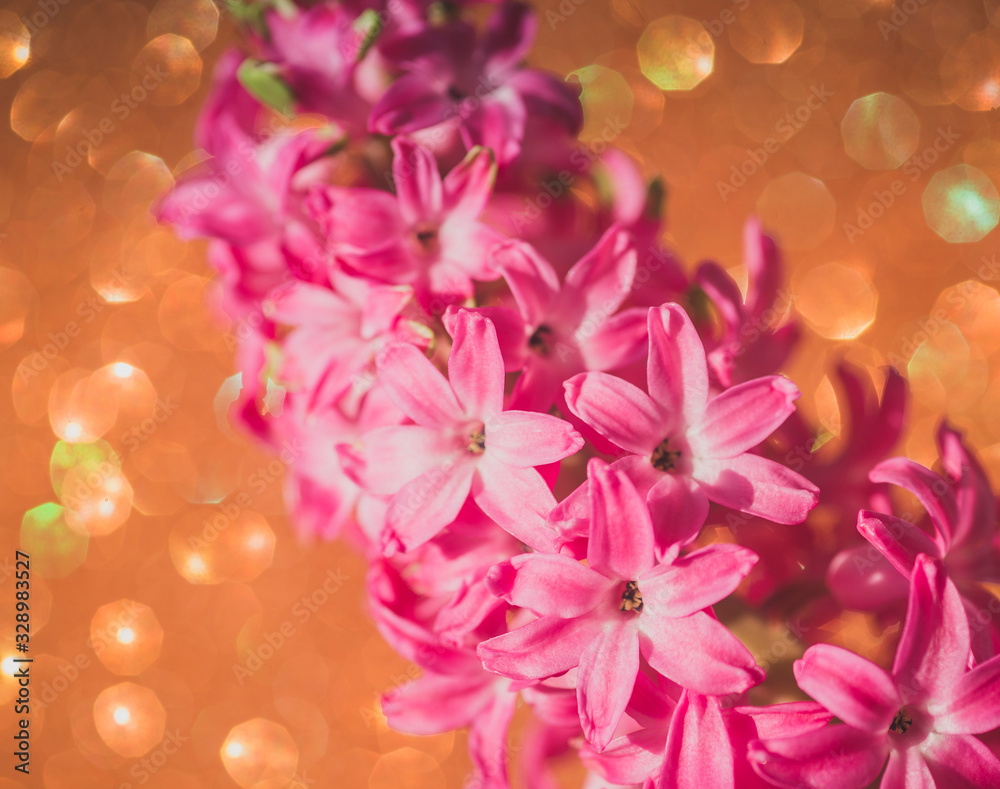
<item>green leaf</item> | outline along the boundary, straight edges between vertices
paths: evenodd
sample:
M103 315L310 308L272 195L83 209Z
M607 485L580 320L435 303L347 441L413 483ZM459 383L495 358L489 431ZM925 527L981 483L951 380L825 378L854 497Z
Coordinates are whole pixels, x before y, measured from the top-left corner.
M260 62L248 57L237 70L237 77L241 85L263 104L276 110L286 117L291 117L294 113L294 96L290 88L278 75L274 64Z

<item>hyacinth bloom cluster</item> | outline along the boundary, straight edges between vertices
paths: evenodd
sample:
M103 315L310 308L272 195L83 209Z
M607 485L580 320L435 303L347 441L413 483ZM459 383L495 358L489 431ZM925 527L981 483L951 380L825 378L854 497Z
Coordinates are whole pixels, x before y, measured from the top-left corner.
M507 789L515 768L529 789L553 787L550 761L571 756L587 771L586 789L797 787L834 789L999 787L1000 605L988 586L1000 582L996 497L974 452L946 421L938 433L941 473L892 454L905 426L907 383L892 369L868 371L843 361L835 369L847 426L831 441L797 410L798 388L780 373L802 332L781 295L784 272L777 246L751 218L744 233L744 289L721 264L707 260L688 270L662 242L661 192L621 150L581 157L579 86L525 65L538 22L527 5L491 2L476 26L464 2L370 1L245 5L249 52L223 56L198 127L199 164L181 173L157 211L182 237L207 239L216 279L215 302L231 323L242 387L232 416L252 437L276 451L288 441L302 449L284 479L287 507L301 539L347 539L368 559L367 602L382 637L422 670L418 679L386 692L380 707L390 726L415 736L467 728L473 786ZM794 620L802 654L790 683L748 647L748 628ZM868 611L887 645L871 659L832 644L827 622L846 611ZM545 176L583 159L589 168L541 214L524 212ZM533 712L515 748L509 744L511 720L522 701ZM920 510L907 512L897 489L913 494Z

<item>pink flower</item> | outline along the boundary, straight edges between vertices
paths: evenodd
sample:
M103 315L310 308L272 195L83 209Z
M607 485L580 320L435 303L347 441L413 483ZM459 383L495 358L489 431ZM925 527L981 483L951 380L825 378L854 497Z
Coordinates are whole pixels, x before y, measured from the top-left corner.
M645 349L645 311L636 309L617 312L630 291L635 273L636 257L632 236L614 225L567 274L561 286L553 268L528 245L517 241L506 242L493 250L492 261L508 283L518 308L490 307L481 309L497 324L507 370L523 370L511 396L512 407L544 412L561 397L561 385L569 376L584 370L611 370L638 359Z
M528 116L549 116L560 122L567 134L575 136L583 122L578 89L540 71L522 68L523 59L536 34L537 20L529 7L519 3L504 3L490 18L484 39L477 44L475 29L470 23L456 20L440 26L427 26L380 43L380 50L386 59L400 65L405 73L392 84L372 110L369 122L370 131L382 134L410 133L448 122L457 123L468 148L479 145L492 149L502 165L518 157Z
M873 558L858 550L847 551L845 558L831 567L831 582L837 590L849 589L855 573L872 578L862 583L874 600L866 608L880 608L905 601L905 592L900 595L899 586L911 577L917 556L922 553L941 560L950 578L955 582L975 627L974 651L980 660L994 655L995 627L985 627L977 620L977 611L986 610L993 597L981 584L1000 582L1000 553L998 549L996 500L985 472L962 440L961 434L943 421L937 434L946 478L906 458L893 458L875 466L870 475L872 482L896 484L911 492L926 509L933 531L933 538L923 529L906 520L889 515L863 510L858 514L857 529L879 552ZM884 567L883 556L890 567Z
M391 496L382 541L386 551L411 550L427 541L455 519L470 494L479 507L504 528L530 546L548 547L552 538L544 520L554 503L552 493L535 467L556 462L579 450L583 441L567 422L549 415L520 411L503 411L504 371L493 323L481 316L464 310L456 317L454 342L448 362L448 381L413 345L391 344L385 351L378 380L400 409L414 421L414 425L375 429L363 437L361 451L345 445L340 448L342 458L364 488L376 494Z
M676 304L648 310L648 329L650 341L647 378L650 395L624 380L604 373L592 372L572 377L565 385L567 404L571 411L626 455L611 465L628 476L648 502L657 530L658 551L665 553L670 546L694 540L705 520L710 500L730 508L785 524L801 523L817 500L817 487L784 466L748 451L769 436L793 410L799 391L789 380L778 376L757 379L732 388L715 397L710 396L704 348L687 314ZM568 500L562 504L566 510L574 504Z
M818 789L863 789L886 767L881 783L883 789L902 787L983 787L1000 785L1000 760L974 735L994 730L1000 723L1000 657L969 670L970 640L968 624L958 592L948 579L940 561L922 554L916 559L906 619L891 673L847 650L831 645L812 646L794 666L797 684L844 723L799 736L764 740L751 746L750 757L759 773L780 787Z
M708 354L709 369L724 388L775 372L783 366L799 338L798 323L786 321L791 304L790 292L782 290L784 272L780 254L773 240L764 234L758 219L752 218L746 222L744 230L744 261L748 274L747 293L745 299L736 283L722 267L713 262L701 263L696 274L696 282L709 296L720 312L725 333Z
M626 477L595 465L590 487L592 514L587 566L562 554L522 554L494 567L487 576L494 592L513 604L534 611L539 619L481 644L478 651L487 669L515 679L529 680L550 677L578 666L577 695L585 735L600 751L609 742L630 698L642 655L655 670L683 685L711 695L745 691L764 676L745 648L705 609L733 591L757 559L752 552L734 545L713 545L665 564L655 564L653 528L647 507Z
M477 221L489 199L496 171L488 150L476 149L442 180L432 154L404 137L393 139L393 183L397 194L371 189L328 186L313 192L310 205L325 230L334 256L363 276L393 284L413 286L422 305L434 314L441 314L448 304L460 303L472 295L473 280L493 280L500 275L488 262L489 250L503 238L497 231Z

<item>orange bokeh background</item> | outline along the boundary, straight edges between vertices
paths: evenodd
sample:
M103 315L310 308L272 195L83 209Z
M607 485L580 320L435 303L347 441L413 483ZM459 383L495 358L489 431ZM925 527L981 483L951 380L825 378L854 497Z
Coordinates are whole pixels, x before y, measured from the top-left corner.
M234 396L234 327L206 307L205 245L182 243L150 218L149 207L192 159L192 128L216 58L238 37L231 17L207 0L9 0L0 11L0 101L10 121L0 124L0 364L2 437L0 448L0 658L13 656L14 550L32 554L32 757L30 777L13 772L13 756L0 758L0 786L88 787L458 789L469 767L463 732L416 739L386 729L378 694L417 675L378 637L364 610L362 561L343 545L299 543L282 511L281 476L295 449L279 460L256 451L230 427L225 414ZM586 122L581 138L596 154L611 142L668 183L666 239L689 265L714 257L741 279L741 227L756 212L785 250L790 271L785 296L809 329L788 373L803 388L802 408L835 436L842 427L837 391L827 375L844 354L880 380L886 362L905 370L914 394L910 429L900 452L929 465L936 457L932 433L942 413L966 430L996 482L1000 466L1000 261L996 256L1000 145L993 108L1000 105L1000 4L993 0L648 0L549 0L537 3L540 25L533 63L582 82ZM0 675L0 739L12 743L16 686L7 661ZM830 632L865 651L876 635L865 616L829 622ZM764 649L774 629L741 630L753 649ZM580 769L569 762L561 770L567 786L579 785Z

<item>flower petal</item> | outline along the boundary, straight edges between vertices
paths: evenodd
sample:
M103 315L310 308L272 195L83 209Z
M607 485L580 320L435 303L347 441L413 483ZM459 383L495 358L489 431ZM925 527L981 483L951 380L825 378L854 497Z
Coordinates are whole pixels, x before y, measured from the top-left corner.
M1000 760L983 742L970 735L946 735L931 733L921 745L922 756L933 777L937 789L978 789L1000 786Z
M763 679L764 673L755 663L750 653L727 628L707 613L699 612L687 617L672 619L667 617L647 616L645 609L640 615L640 646L642 654L653 668L668 678L688 689L707 695L725 695L731 693L740 693L757 684Z
M644 500L627 477L610 467L603 467L593 463L588 466L589 487L592 515L587 557L590 566L609 577L633 581L652 567L654 562L654 537L648 509Z
M412 480L401 488L391 499L386 516L386 525L382 537L382 546L388 556L397 550L410 551L424 543L454 521L469 495L475 470L475 463L446 461L446 463Z
M931 517L932 521L947 544L958 521L955 497L946 482L934 472L907 458L897 457L883 461L873 468L869 474L869 478L872 482L893 484L904 488L915 495Z
M734 789L735 783L733 751L728 732L717 700L689 692L683 694L673 714L669 729L662 771L655 789L700 789L707 786L716 789Z
M521 468L535 467L560 461L583 448L584 440L568 422L555 416L526 411L511 410L500 413L486 424L486 451L503 464Z
M643 614L673 618L688 616L718 602L734 591L759 559L753 551L736 545L714 544L679 558L669 565L659 565L638 579L644 605Z
M555 552L556 531L547 523L547 518L555 504L555 498L539 472L533 468L521 469L503 465L486 453L481 458L478 465L478 473L473 486L472 495L477 505L502 528L527 545L538 551Z
M377 355L378 379L396 406L415 422L426 427L441 429L450 428L463 418L462 409L451 387L439 371L415 346L403 343L390 343Z
M601 632L602 622L592 617L561 619L554 617L543 617L505 634L480 643L477 652L486 670L514 679L522 680L541 679L561 674L579 665L580 658L584 651Z
M489 674L442 675L427 672L415 680L394 688L383 696L381 702L382 710L394 730L413 735L425 735L438 734L467 726L490 702L493 696Z
M673 546L688 544L698 536L709 512L709 501L701 487L689 477L673 474L662 474L647 494L647 502L654 526L658 556L662 562Z
M493 155L489 149L476 148L470 151L464 160L446 175L443 183L444 193L444 206L452 218L459 218L468 223L478 219L485 209L491 196L497 169Z
M702 487L710 500L736 510L759 516L780 524L788 525L802 523L818 501L818 488L808 480L783 465L756 455L744 454L733 458L707 461L696 459L692 475Z
M934 709L934 730L943 733L982 734L1000 727L1000 655L979 665L964 675L955 686L951 697L940 706Z
M872 732L886 732L903 703L891 676L872 662L846 649L828 644L819 644L809 648L801 659L793 663L794 675L800 688L850 726Z
M639 668L639 643L635 622L620 618L612 625L606 627L581 655L577 683L577 695L584 735L598 751L603 750L611 740L629 701Z
M404 221L411 226L425 220L435 221L439 218L442 208L442 184L435 159L430 152L413 141L403 136L398 136L390 143L394 154L393 163L393 173L400 213Z
M589 251L567 272L559 302L558 312L567 326L578 327L584 330L584 335L576 337L581 342L585 340L615 312L629 294L637 265L635 241L631 233L613 224Z
M504 366L494 326L488 318L471 310L459 310L454 319L454 341L448 361L449 383L466 415L487 422L502 411L504 395Z
M702 422L688 436L695 452L705 457L730 458L743 453L759 444L778 428L795 409L794 402L800 395L798 388L789 380L781 376L769 376L734 386L708 402Z
M525 321L531 327L538 328L545 321L559 291L560 286L558 276L550 264L545 260L526 242L512 240L494 247L491 256L491 265L502 273Z
M911 747L891 751L887 765L878 789L938 789L922 755L920 748Z
M638 455L650 455L657 444L663 439L665 432L659 410L646 393L629 382L604 372L591 372L574 376L564 383L566 401L570 411L618 447Z
M567 618L582 616L610 598L615 583L578 561L564 555L534 553L515 556L492 567L487 573L487 584L491 592L516 606L528 609L539 615Z
M943 701L952 698L956 686L965 674L971 649L968 619L958 591L948 577L942 561L920 554L914 566L906 617L893 664L893 674L905 701Z
M916 558L921 553L937 558L941 556L940 550L933 540L921 529L907 521L888 515L861 510L858 515L857 529L865 538L880 551L899 572L907 578L911 576Z
M875 779L885 763L889 751L887 734L874 734L845 725L835 725L794 737L763 740L751 744L747 755L758 774L780 787L791 789L843 789L847 787L866 787Z
M415 425L381 427L364 434L361 441L362 451L351 445L341 444L337 448L342 465L350 478L363 488L378 495L391 495L396 493L408 482L447 462L454 453L452 442L436 430Z
M708 373L704 347L690 319L678 304L669 304L658 308L651 308L648 317L648 328L650 345L647 372L647 384L650 395L666 413L683 415L686 425L699 424L707 406L708 394Z

